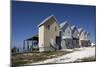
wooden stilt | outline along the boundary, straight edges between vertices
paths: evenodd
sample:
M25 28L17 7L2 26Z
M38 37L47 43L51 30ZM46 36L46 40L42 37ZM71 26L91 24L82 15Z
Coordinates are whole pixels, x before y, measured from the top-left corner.
M27 51L29 51L29 43L27 39Z
M23 42L23 51L25 51L25 39Z
M33 50L33 41L32 39L31 51Z

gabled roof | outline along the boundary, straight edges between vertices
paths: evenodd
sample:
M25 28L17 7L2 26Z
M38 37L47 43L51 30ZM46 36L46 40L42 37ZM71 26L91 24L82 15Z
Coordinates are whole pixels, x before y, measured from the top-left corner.
M88 33L84 30L80 33L83 33L85 35Z
M38 27L42 26L45 22L46 24L46 20L47 21L52 18L53 18L57 21L54 15L51 15L48 17L39 24Z
M72 26L71 27L72 33L73 35L75 31L77 31L79 35L79 33L78 28L74 25Z
M78 28L78 33L79 31L80 35L83 30L83 28Z
M74 25L70 27L72 28L71 29L73 30L77 27Z
M87 31L87 35L90 35L89 31L88 33Z
M89 35L89 32L85 31L85 35Z
M60 24L60 28L63 28L65 25L69 25L67 21L64 21L64 22Z

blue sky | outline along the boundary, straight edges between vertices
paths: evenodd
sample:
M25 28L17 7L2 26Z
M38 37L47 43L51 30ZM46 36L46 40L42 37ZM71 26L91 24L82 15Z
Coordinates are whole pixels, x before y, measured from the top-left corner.
M76 5L62 4L55 4L43 3L29 2L13 1L12 2L12 13L11 11L12 15L11 14L12 18L12 33L11 31L12 35L11 34L12 38L12 46L22 47L23 45L23 40L29 38L38 33L38 29L37 25L43 21L44 19L52 14L57 18L59 24L60 23L61 23L67 20L70 24L71 25L76 25L78 27L82 27L82 28L90 33L90 40L93 42L95 42L96 32L95 28L96 24L96 7L94 6L89 6L83 5L85 6L80 5Z

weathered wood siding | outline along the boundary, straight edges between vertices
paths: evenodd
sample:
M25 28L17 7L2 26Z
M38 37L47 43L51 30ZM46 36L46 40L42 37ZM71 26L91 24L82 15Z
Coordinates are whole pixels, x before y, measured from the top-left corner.
M67 23L61 28L61 45L62 49L70 48L74 47L72 45L72 33L70 25Z
M55 49L56 45L55 46L56 42L56 37L59 36L59 29L60 29L55 18L53 17L52 17L45 22L47 23L45 23L41 26L39 28L39 46L40 50L39 48L40 52L45 51L52 51L53 49L52 47L54 47ZM51 48L51 44L52 46Z

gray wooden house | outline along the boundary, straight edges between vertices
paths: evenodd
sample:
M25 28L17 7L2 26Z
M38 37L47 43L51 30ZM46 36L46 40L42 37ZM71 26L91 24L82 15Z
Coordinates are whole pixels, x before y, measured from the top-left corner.
M90 41L88 37L89 37L89 33L84 30L81 28L78 29L79 33L79 43L80 47L86 47L90 46Z
M72 41L73 41L72 37L71 33L72 34L71 28L67 21L66 21L60 24L60 30L61 42L61 48L64 49L69 48L73 48Z
M77 28L74 24L72 27L71 25L72 34L72 38L73 40L72 45L73 43L73 48L79 48L80 47L79 44L79 33Z
M79 36L79 46L82 47L82 41L84 40L83 37L83 33L82 35L83 29L84 28L78 28Z
M84 43L81 44L83 45L81 46L86 47L90 46L90 41L88 37L89 37L89 33L84 30L83 32L84 34Z

